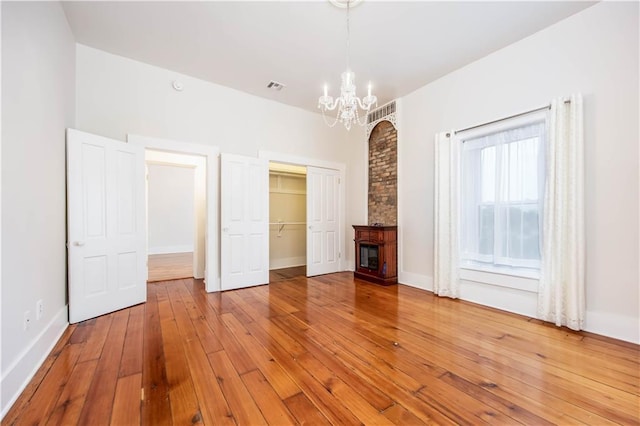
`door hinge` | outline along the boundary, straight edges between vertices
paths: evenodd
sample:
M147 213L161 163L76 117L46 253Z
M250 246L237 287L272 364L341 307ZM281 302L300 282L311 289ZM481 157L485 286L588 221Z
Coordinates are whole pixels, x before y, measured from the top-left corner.
M341 252L338 253L338 257L340 260L341 256Z
M338 184L341 184L341 179L342 178L338 177Z

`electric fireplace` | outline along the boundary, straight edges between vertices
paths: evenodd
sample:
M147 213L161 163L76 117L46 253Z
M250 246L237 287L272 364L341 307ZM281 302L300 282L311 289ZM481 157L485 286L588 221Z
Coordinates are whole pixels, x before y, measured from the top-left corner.
M386 285L397 283L397 226L362 226L354 225L355 235L355 239L356 269L353 275L358 278Z

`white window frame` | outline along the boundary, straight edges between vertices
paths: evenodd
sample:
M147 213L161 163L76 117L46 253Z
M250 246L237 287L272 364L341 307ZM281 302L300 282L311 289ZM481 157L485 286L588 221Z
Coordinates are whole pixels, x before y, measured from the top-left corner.
M465 262L461 260L459 265L460 269L460 279L466 280L533 292L537 292L539 277L540 273L539 269L489 265L484 265L477 263ZM548 110L544 109L515 117L491 123L455 133L452 143L457 143L461 144L465 141L523 126L542 122L546 125L548 121ZM462 213L458 217L462 220Z

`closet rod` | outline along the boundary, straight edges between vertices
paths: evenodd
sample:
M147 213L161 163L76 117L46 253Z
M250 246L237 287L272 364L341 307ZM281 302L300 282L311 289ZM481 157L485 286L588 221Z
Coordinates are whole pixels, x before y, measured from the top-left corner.
M518 117L547 109L550 109L551 105L550 104L545 106L534 109L516 114L498 119L485 123L476 125L462 129L454 131L453 133L454 135L459 133L477 128L496 123L510 119ZM570 100L565 100L564 103L570 103ZM447 136L451 136L448 133Z
M307 223L303 222L271 222L268 224L273 225L304 225Z

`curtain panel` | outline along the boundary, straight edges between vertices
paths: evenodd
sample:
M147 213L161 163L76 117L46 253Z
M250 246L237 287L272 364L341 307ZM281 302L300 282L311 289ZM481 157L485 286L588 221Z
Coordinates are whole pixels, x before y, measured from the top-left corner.
M434 227L434 293L440 296L457 298L459 293L459 237L458 226L460 159L460 144L449 138L454 132L444 132L435 135L435 150Z
M585 312L585 236L584 213L584 163L583 108L581 94L575 94L567 100L563 98L554 99L551 103L546 154L546 178L543 221L543 242L541 275L538 298L538 318L547 321L576 330L583 329Z

